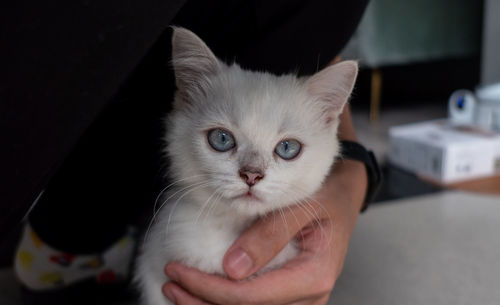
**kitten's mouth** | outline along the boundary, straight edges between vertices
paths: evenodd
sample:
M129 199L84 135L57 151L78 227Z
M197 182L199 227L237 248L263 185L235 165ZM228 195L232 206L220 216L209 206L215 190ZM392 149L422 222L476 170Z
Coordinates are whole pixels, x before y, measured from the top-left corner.
M256 201L261 201L261 199L252 192L249 189L248 191L240 195L234 197L234 199L242 199Z

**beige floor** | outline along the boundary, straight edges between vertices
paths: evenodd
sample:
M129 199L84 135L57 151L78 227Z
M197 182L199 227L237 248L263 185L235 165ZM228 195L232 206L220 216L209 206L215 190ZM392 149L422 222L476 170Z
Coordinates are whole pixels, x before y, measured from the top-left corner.
M490 196L454 191L450 191L373 206L365 215L361 215L352 238L343 273L338 281L330 304L343 305L359 304L382 305L402 304L423 305L427 304L438 305L498 305L500 298L500 196Z

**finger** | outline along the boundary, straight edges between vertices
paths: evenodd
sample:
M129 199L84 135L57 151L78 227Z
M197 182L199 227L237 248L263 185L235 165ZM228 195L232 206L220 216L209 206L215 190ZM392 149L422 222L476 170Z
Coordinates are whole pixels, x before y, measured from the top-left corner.
M191 305L209 305L210 303L205 302L194 296L190 294L178 285L172 282L167 282L162 289L163 293L173 304L180 305L188 304Z
M218 276L210 275L177 263L168 264L166 268L166 275L191 294L201 299L218 304L286 304L295 300L322 295L332 290L334 279L331 275L331 267L321 263L322 259L319 254L316 260L299 256L281 268L263 274L253 279L237 282Z
M223 262L223 266L224 270L229 277L233 279L240 280L252 275L263 267L269 262L287 245L302 228L313 221L322 217L324 213L321 207L315 203L309 203L306 205L296 205L280 212L275 212L259 220L244 232L233 244L226 253Z

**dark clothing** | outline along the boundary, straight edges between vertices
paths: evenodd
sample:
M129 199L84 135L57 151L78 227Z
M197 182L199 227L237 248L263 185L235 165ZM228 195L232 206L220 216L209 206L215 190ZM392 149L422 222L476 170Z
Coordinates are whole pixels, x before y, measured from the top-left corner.
M184 1L58 1L42 2L21 0L9 2L0 12L0 239L19 223L41 191L45 189L30 215L32 226L47 243L68 252L85 253L100 251L121 235L128 224L146 208L152 213L152 202L161 189L165 161L161 159L162 118L169 108L175 86L172 72L169 66L171 25L184 26L199 35L219 58L253 70L264 70L279 74L290 72L310 74L323 67L337 55L353 33L368 1L309 1L291 0L269 1L206 1L202 0Z

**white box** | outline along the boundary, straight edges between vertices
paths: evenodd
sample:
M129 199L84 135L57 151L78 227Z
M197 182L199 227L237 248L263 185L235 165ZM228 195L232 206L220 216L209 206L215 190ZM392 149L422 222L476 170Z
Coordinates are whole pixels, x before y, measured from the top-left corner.
M389 136L390 148L388 156L389 161L394 164L419 175L445 184L482 177L500 175L500 134L482 130L472 126L465 126L453 125L448 119L438 120L393 127L389 129Z

